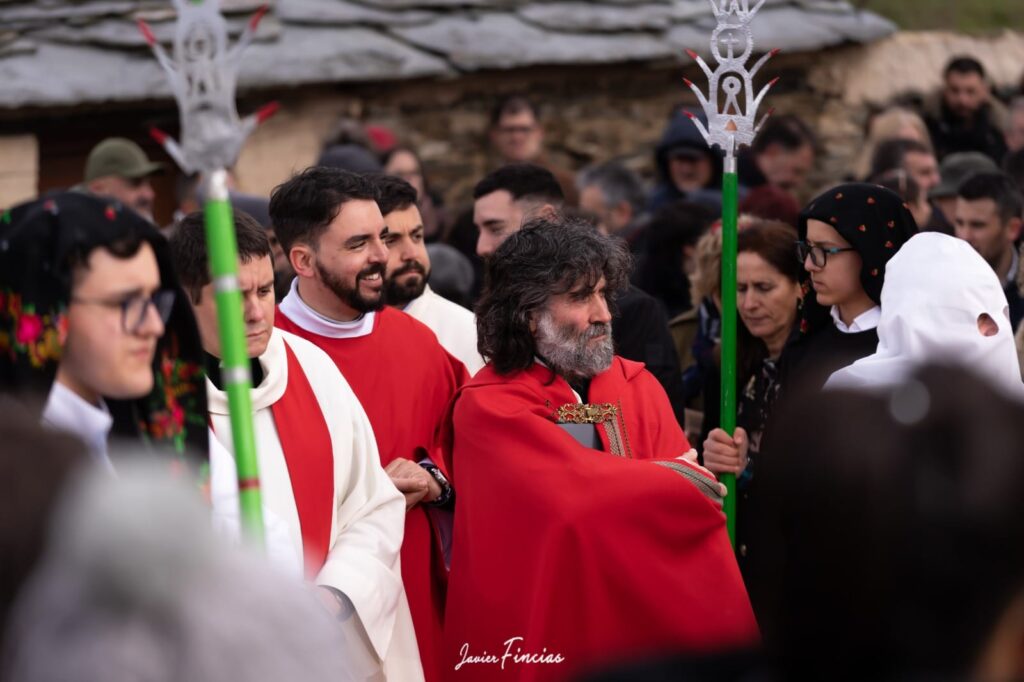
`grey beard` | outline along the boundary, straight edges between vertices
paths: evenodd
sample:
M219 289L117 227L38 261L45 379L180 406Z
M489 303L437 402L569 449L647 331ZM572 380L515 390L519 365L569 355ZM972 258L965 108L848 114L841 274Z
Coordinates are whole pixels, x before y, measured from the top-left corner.
M538 318L535 342L538 355L557 373L566 378L576 378L589 379L610 368L614 353L614 349L610 325L601 323L592 325L582 334L576 333L573 329L557 325L546 310ZM595 346L587 341L603 334L606 338Z

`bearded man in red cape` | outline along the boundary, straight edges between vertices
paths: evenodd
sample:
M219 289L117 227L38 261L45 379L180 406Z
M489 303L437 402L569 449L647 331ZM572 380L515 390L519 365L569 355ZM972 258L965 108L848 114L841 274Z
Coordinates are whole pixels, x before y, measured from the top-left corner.
M559 680L618 661L669 652L711 653L748 646L757 640L757 627L725 529L720 485L712 474L695 464L696 456L678 425L665 392L643 365L614 356L609 307L629 276L630 259L623 245L582 223L561 219L538 219L509 237L488 262L486 287L476 310L480 350L490 363L456 394L445 437L459 491L445 627L445 666L450 680Z

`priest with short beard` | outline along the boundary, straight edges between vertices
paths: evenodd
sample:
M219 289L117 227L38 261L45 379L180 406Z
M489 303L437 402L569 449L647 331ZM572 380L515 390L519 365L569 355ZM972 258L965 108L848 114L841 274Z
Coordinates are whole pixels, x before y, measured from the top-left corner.
M311 167L274 189L269 208L274 228L296 274L290 291L281 302L274 322L278 328L308 340L330 356L366 412L384 469L405 499L405 531L401 553L401 564L426 682L441 681L440 653L452 511L457 495L447 476L447 466L438 447L437 434L456 389L468 378L464 365L446 351L428 327L399 310L386 306L383 291L388 257L386 224L376 201L378 194L373 179L334 168Z
M757 628L727 534L721 509L723 488L711 473L695 464L696 457L675 419L665 391L643 365L613 355L609 303L627 282L630 260L624 246L585 224L563 219L537 219L505 240L488 263L486 285L477 309L479 347L489 364L457 393L445 434L455 483L459 488L445 633L445 662L457 680L570 679L581 671L610 662L666 651L718 651L748 646L757 639Z

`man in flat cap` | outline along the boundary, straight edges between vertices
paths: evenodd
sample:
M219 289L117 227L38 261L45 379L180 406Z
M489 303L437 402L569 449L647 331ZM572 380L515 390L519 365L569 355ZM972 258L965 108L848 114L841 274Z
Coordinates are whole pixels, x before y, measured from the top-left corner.
M103 140L92 149L86 163L83 188L93 195L112 197L133 210L154 224L153 208L155 195L150 179L153 175L165 171L164 164L151 161L139 145L125 138L114 137Z

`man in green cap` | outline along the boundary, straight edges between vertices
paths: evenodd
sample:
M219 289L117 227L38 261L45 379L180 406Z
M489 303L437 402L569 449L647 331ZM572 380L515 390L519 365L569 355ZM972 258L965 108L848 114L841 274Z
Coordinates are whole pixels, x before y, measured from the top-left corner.
M91 194L112 197L153 223L153 209L155 194L150 181L151 176L164 171L164 164L151 161L139 145L125 138L114 137L105 139L96 145L89 154L86 164L83 187Z

